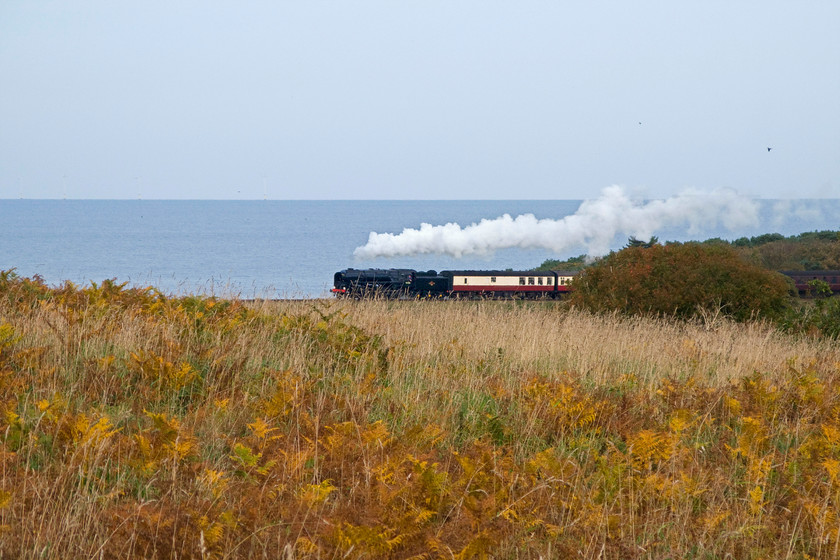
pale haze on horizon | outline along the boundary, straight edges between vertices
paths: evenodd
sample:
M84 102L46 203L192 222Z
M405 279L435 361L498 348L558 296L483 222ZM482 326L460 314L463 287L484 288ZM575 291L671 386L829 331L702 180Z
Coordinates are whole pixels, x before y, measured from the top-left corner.
M766 198L840 198L840 1L584 2L411 1L305 2L36 2L6 0L0 4L0 198L287 199L587 199L611 185L621 185L638 197L668 197L687 189L732 189L744 196Z

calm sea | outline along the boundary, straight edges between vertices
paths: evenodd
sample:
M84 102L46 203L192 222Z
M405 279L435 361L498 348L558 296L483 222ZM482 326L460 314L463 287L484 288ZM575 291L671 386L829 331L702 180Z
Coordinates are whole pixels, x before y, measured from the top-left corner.
M465 226L485 218L532 213L538 218L560 219L577 211L580 200L532 201L208 201L0 200L0 270L15 268L20 276L41 275L50 285L69 280L81 285L112 278L142 286L153 285L169 293L198 293L252 297L319 297L327 294L335 271L349 267L402 267L420 269L524 269L535 267L548 258L565 258L583 253L584 247L559 256L544 250L506 249L489 256L456 258L440 255L354 260L353 249L366 243L371 231L397 233L425 222L435 225L455 222ZM700 238L717 237L731 239L776 231L785 235L824 229L840 229L840 200L761 201L761 225L738 231L716 230L705 231ZM695 237L677 229L656 233L661 240L685 241ZM619 248L627 238L616 238L614 248Z

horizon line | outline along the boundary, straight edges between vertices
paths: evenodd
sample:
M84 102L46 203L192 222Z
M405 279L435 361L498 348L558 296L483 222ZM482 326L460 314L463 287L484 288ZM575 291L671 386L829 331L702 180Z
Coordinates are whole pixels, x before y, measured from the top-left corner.
M121 202L488 202L533 201L538 202L551 201L580 201L591 200L587 198L94 198L40 197L35 198L21 197L0 197L0 201L98 201ZM785 201L806 200L840 200L840 196L777 197L744 196L751 200ZM638 200L659 200L666 197L651 197Z

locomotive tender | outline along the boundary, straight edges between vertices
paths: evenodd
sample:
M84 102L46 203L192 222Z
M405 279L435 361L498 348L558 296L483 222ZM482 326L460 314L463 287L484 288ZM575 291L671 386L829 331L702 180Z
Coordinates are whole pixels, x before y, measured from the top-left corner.
M334 286L331 292L336 295L356 298L376 296L392 298L425 298L429 297L444 298L556 298L568 292L575 272L553 271L477 271L471 270L449 271L416 271L412 269L355 269L351 268L337 272L334 277Z

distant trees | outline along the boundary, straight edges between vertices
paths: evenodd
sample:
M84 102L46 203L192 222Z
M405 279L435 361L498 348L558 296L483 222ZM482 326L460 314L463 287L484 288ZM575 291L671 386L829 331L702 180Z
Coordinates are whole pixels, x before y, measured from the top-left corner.
M779 233L765 234L749 238L743 237L733 241L732 245L738 249L739 253L754 262L772 270L813 270L824 269L835 270L840 268L840 232L829 230L800 233L786 238Z
M742 247L757 247L768 243L785 239L785 237L778 233L769 233L756 236L750 238L742 237L731 243L735 246Z
M541 265L534 269L537 271L556 270L571 271L577 271L583 269L587 264L587 259L586 255L581 255L577 257L572 257L564 261L553 259L546 259Z
M753 248L745 253L758 263L775 270L813 270L824 269L835 270L840 268L840 241L828 239L811 238L804 240L779 240Z
M782 315L789 306L789 285L785 278L778 274L747 262L728 244L673 243L662 246L653 239L647 243L641 242L633 243L633 237L627 247L611 254L583 270L575 280L571 303L595 311L616 311L632 314L662 315L689 318L707 312L720 312L738 321L761 317L776 318Z
M803 233L786 237L778 233L769 233L751 237L742 237L733 241L729 241L719 238L714 238L699 242L705 245L722 245L734 248L743 259L771 270L816 270L821 269L840 270L840 231L824 230ZM581 270L592 260L584 254L564 261L549 259L542 263L536 270ZM642 247L647 249L660 243L656 235L648 241L644 241L631 236L625 248ZM674 242L666 241L664 245L674 245Z
M649 248L659 243L657 236L652 236L648 242L645 242L636 238L635 236L630 236L627 245L624 247L634 247Z

